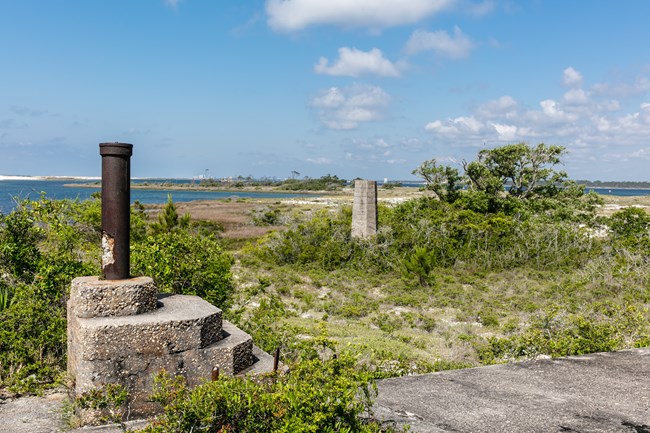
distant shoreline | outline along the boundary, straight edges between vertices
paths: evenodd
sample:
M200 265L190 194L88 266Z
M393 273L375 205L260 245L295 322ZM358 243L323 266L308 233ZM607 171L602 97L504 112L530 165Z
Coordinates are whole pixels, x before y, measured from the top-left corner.
M33 176L11 175L0 175L0 181L17 181L21 180L28 181L38 181L59 180L57 181L66 180L77 180L81 181L83 180L87 181L96 180L100 180L100 177L93 177L71 176Z
M275 190L273 186L235 187L226 187L222 186L218 187L202 186L199 184L194 185L185 183L180 185L170 184L166 182L159 182L162 178L131 178L141 182L154 181L146 186L138 183L132 183L132 188L137 189L166 190L188 189L197 190L229 192L232 191L268 191L292 193L294 191ZM63 184L68 187L97 188L102 177L90 176L38 176L16 175L0 175L0 181L90 181L93 183L85 183ZM592 189L641 190L650 191L650 182L638 182L646 186L615 186L615 180L612 184L602 183L595 185L580 179L577 183L585 188ZM168 181L181 180L186 180L190 181L193 179L187 178L169 178ZM404 186L407 187L413 187L417 188L417 186ZM401 181L404 182L412 183L409 181ZM377 185L382 185L379 181ZM626 181L621 181L621 183L626 183ZM311 191L304 191L308 193Z
M261 192L259 193L270 192L280 194L293 194L316 195L320 196L327 195L337 195L342 193L342 191L316 191L300 190L296 191L276 189L275 187L269 186L241 187L236 187L226 188L184 184L182 186L171 184L149 184L145 185L131 183L131 189L150 190L169 190L217 192L233 193L238 192ZM63 187L80 188L100 188L102 184L98 183L64 184Z

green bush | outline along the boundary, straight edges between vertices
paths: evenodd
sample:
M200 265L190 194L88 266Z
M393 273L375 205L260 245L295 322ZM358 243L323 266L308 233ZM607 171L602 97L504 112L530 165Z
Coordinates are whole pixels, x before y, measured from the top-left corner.
M96 274L96 264L86 260L86 252L90 249L86 243L93 229L72 218L83 206L76 202L42 199L38 201L23 200L14 211L7 215L0 215L0 286L7 299L0 311L0 386L5 386L15 393L35 392L60 380L65 369L66 337L66 303L69 284L75 276Z
M650 252L650 216L643 209L632 207L627 207L613 214L608 222L615 242L627 247L640 248Z
M151 276L161 292L194 295L200 296L213 304L225 309L229 304L232 287L230 268L233 262L233 257L223 251L217 239L210 237L197 237L185 231L172 231L159 233L148 237L142 242L134 246L131 255L131 264L132 274Z
M271 375L255 378L221 378L217 381L206 383L192 390L188 389L181 378L172 378L164 373L156 377L156 388L152 398L164 406L164 413L143 431L147 433L161 433L199 431L228 432L387 432L393 430L367 418L376 389L370 373L356 367L354 357L343 354L337 358L324 361L314 359L293 364L287 375Z
M491 363L516 359L533 357L544 354L554 357L575 355L616 350L647 345L650 341L647 324L647 311L640 311L634 306L622 306L605 303L593 307L588 311L580 313L566 313L557 308L550 308L542 315L532 322L523 334L502 338L492 337L487 340L487 344L481 343L478 348L480 360L484 363Z

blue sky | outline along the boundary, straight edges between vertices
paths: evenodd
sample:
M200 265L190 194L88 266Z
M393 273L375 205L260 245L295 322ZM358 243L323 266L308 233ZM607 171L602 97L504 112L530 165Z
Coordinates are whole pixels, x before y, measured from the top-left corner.
M246 176L290 177L292 170L313 178L332 173L344 178L410 179L412 170L430 157L451 166L473 158L480 149L521 141L562 145L568 149L564 168L573 179L650 181L650 30L650 1L351 0L117 0L106 1L0 0L0 174L96 176L100 174L99 142L116 141L134 143L132 174L139 177Z

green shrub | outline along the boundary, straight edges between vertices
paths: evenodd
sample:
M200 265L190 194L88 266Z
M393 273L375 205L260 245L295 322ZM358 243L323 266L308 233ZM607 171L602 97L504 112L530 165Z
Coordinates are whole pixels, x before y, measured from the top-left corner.
M393 431L372 420L363 420L361 416L367 416L376 390L370 373L356 367L354 357L343 354L337 358L326 361L316 360L302 361L291 366L290 373L283 375L272 375L255 378L221 378L217 381L206 383L192 390L188 390L181 377L173 378L163 373L156 377L156 387L151 399L163 405L164 413L145 429L145 433L161 433L199 431L230 432L370 432Z
M183 230L164 232L149 236L143 241L135 245L131 253L131 272L135 275L145 275L153 278L158 288L162 292L200 296L209 302L222 308L227 308L231 299L232 285L230 269L233 262L232 256L224 252L216 238L204 236L200 237Z
M0 311L0 386L8 386L10 391L19 393L35 392L60 380L65 369L66 337L66 304L68 288L73 277L93 274L97 270L95 263L86 261L85 253L90 249L86 242L92 229L71 217L79 212L82 205L68 201L57 201L41 198L40 201L23 200L16 209L9 214L0 216L0 286L6 298Z
M634 306L620 306L613 304L606 303L595 306L587 312L571 314L562 311L557 308L551 308L531 323L524 333L504 338L492 337L487 340L487 344L478 343L479 357L483 363L492 363L501 361L532 357L543 354L556 357L609 351L635 347L648 342L649 337L647 321L647 311L640 311Z

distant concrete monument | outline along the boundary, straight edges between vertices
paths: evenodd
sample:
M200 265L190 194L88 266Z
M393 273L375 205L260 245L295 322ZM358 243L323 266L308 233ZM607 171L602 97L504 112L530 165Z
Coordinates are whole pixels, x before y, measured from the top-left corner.
M376 181L366 180L355 180L354 198L352 220L352 237L365 238L377 234L377 188Z
M131 277L129 257L130 184L130 160L133 145L124 143L102 143L99 148L102 159L102 278L96 276L82 277L73 280L68 305L68 373L74 381L74 395L78 396L93 389L99 389L108 384L122 384L129 393L128 412L135 417L150 415L161 409L147 399L152 390L152 376L162 370L185 377L189 385L194 386L212 377L213 370L228 375L271 370L274 358L255 347L250 336L223 319L221 310L197 296L159 294L151 277ZM90 412L82 415L88 422L97 419L103 414Z

